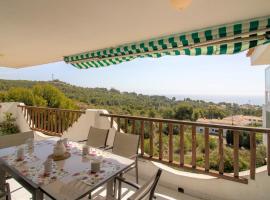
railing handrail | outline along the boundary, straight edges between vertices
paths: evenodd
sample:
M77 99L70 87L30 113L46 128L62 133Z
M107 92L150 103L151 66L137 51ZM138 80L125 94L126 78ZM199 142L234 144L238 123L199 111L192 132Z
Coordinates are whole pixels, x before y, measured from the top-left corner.
M76 110L68 109L54 108L44 107L32 106L22 105L18 105L18 107L32 108L39 109L54 110L63 111L72 112L85 113L85 110Z
M262 134L267 133L267 166L268 176L270 176L270 129L264 128L249 127L229 125L225 125L206 123L200 123L196 122L171 119L166 119L145 117L113 114L107 114L101 113L100 116L106 117L110 118L111 126L112 128L115 121L117 124L117 130L120 131L121 127L121 119L124 119L125 124L123 130L128 134L128 120L131 120L130 124L131 126L130 133L135 135L136 121L140 121L140 129L137 129L136 134L140 134L141 138L140 153L143 158L166 163L166 164L190 169L213 175L214 176L247 184L248 180L245 178L239 176L240 138L242 131L246 131L250 137L249 141L250 145L250 178L254 180L256 172L256 133ZM233 154L233 175L224 173L224 146L223 142L224 138L224 130L232 130L233 142L232 146ZM209 159L210 153L210 146L209 142L210 136L209 128L217 128L219 132L215 135L218 137L218 158L219 156L218 170L210 170L210 163ZM203 127L204 141L204 168L199 168L196 161L197 155L197 141L196 136L197 134L196 127ZM191 147L190 154L191 158L190 165L186 164L184 150L185 126L191 127ZM179 140L179 161L175 161L174 156L177 153L174 153L174 134L173 127L176 125L180 125L178 130ZM145 154L143 141L145 132L144 130L145 126L145 122L148 122L149 134L149 155ZM167 151L164 155L163 140L164 129L163 123L168 124L168 130L167 134L168 140L166 140L167 145ZM154 138L156 138L158 143L156 155L154 152ZM153 122L158 123L155 132L153 129Z
M215 124L209 123L201 123L189 121L180 120L170 119L155 118L145 117L136 116L126 115L108 114L101 113L100 116L108 117L123 118L136 120L151 121L157 122L170 123L186 125L193 126L193 125L198 127L199 126L211 128L218 128L232 130L237 130L251 132L265 133L270 134L270 129L268 128L259 128L242 126L226 125Z
M35 106L18 105L18 108L20 108L22 112L24 117L32 130L36 130L52 136L60 136L70 127L77 121L82 114L85 114L85 111L79 110L62 109L58 108L39 107Z

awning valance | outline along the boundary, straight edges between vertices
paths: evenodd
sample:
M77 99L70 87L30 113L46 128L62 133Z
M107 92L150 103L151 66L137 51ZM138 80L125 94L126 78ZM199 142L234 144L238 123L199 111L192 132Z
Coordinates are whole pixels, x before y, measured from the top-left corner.
M64 61L80 69L86 69L92 67L102 67L120 63L138 58L148 57L157 58L167 55L191 55L195 56L200 55L210 55L233 54L238 53L257 46L270 42L270 16L260 18L243 21L231 24L224 25L208 28L202 30L185 33L176 34L160 38L150 39L150 40L127 44L119 46L93 51L78 54L64 57Z

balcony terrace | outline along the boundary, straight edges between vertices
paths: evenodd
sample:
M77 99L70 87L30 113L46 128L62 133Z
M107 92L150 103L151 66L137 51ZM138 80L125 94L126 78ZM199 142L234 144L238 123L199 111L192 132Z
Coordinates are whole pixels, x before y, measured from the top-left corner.
M131 61L138 58L159 58L165 56L195 56L228 55L248 51L252 66L270 64L270 9L269 0L226 0L203 0L199 1L183 0L138 0L134 1L120 0L111 1L103 0L95 1L83 0L79 2L70 0L46 1L28 0L30 1L11 0L0 2L0 67L20 68L62 61L79 70L104 67ZM89 109L82 111L30 106L15 102L10 103L0 103L0 122L5 112L12 113L20 130L19 134L29 131L34 134L34 141L52 141L56 138L65 138L78 143L87 139L90 127L109 129L106 146L112 146L115 134L120 132L140 136L139 155L139 182L142 183L150 178L158 168L163 169L156 195L157 199L194 200L198 199L213 200L252 200L256 199L265 200L269 199L270 171L270 129L202 123L195 122L112 114L105 110ZM43 199L43 193L49 194L54 188L45 189L23 177L13 176L20 184L25 183L23 188L13 179L9 179L13 199L29 199L31 195L24 189L31 185L32 199ZM249 156L248 171L240 170L241 156L240 139L245 133L249 139L249 149L245 154ZM230 147L232 164L232 171L226 171L226 147L224 130L231 131L233 143ZM264 166L256 167L258 155L256 138L263 135L266 152L264 158ZM87 183L80 188L71 188L58 195L55 199L77 199L82 196L78 192L86 188ZM217 156L215 162L218 166L212 167L210 158L212 137L217 143ZM0 192L4 194L6 173L3 169L7 164L3 161L0 167ZM14 141L18 142L19 137L7 138L0 140L0 147L11 146ZM198 138L202 138L203 150L198 156L197 145ZM185 140L189 137L191 152L185 152ZM113 186L112 179L121 172L117 171L107 181L109 186ZM264 117L264 127L269 127L268 112ZM209 134L212 127L219 131L215 135ZM122 173L130 163L123 161ZM134 179L134 172L130 171L127 175ZM107 193L112 193L113 187L108 187ZM269 102L269 95L266 90L266 102ZM56 189L62 182L54 182ZM125 187L124 193L133 192ZM198 133L196 128L201 128L203 132ZM12 151L15 147L2 150ZM41 157L45 155L39 152ZM70 168L78 166L74 164ZM17 170L13 174L18 175ZM86 164L77 160L81 164Z
M131 134L140 134L141 138L140 147L139 170L139 178L141 183L154 172L157 167L164 170L158 189L158 199L237 199L252 199L259 194L262 199L266 199L267 193L267 185L270 180L268 177L270 173L269 153L268 152L267 165L256 169L256 135L261 134L267 135L267 141L269 144L270 138L270 129L208 124L184 121L121 115L113 115L104 110L89 110L83 111L59 109L53 109L40 107L26 106L16 103L1 103L1 115L5 112L11 112L17 117L17 121L22 131L35 130L35 140L41 140L51 137L63 137L75 141L86 140L90 126L101 128L110 128L107 145L112 145L113 135L115 130ZM239 138L243 131L250 133L250 169L247 171L239 171ZM232 130L235 142L233 148L233 173L224 173L224 149L223 129ZM217 171L210 169L209 160L209 151L210 153L209 141L209 128L216 128L220 130L216 137L218 141L219 167ZM205 151L203 168L196 166L196 138L199 134L204 136ZM189 126L192 133L192 150L190 163L185 163L184 140L187 136L185 132ZM10 180L12 184L11 188L15 200L21 195L30 195L23 189L18 189L17 183L13 180ZM145 149L145 129L150 134L149 139L149 149ZM204 133L196 133L196 127L204 127ZM179 143L180 147L175 147L174 137L180 139ZM177 126L179 127L177 135L173 134L173 129ZM178 148L180 149L178 157L174 155L174 150ZM168 134L164 134L164 126L168 126ZM134 176L132 170L128 176Z

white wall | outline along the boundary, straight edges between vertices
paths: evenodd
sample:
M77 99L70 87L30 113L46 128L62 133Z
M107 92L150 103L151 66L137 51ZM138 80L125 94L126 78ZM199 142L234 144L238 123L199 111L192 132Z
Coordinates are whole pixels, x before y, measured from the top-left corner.
M73 124L68 130L64 132L62 137L64 138L65 137L71 139L69 140L77 141L86 140L90 129L90 125L98 128L110 129L110 122L109 118L105 117L100 117L100 113L103 113L108 114L108 111L104 110L91 109L87 109L85 114L83 114L79 117L78 121ZM12 113L15 118L16 116L16 123L18 126L20 130L20 132L24 132L29 131L31 130L29 126L29 125L24 117L23 113L20 108L17 107L17 105L24 105L23 103L13 102L8 102L4 103L0 103L1 106L0 111L0 122L3 121L5 112L9 112ZM114 134L117 127L117 123L116 125L115 121L113 127L110 131L107 143L108 145L112 145L113 143ZM40 140L50 137L39 132L35 131L35 139Z
M265 128L270 128L269 126L270 122L270 105L263 105L263 114L262 112L263 120L263 127ZM267 145L267 136L268 135L264 134L263 139L264 145ZM268 127L267 126L268 124Z
M23 115L23 114L20 108L17 107L17 105L24 105L24 104L16 102L8 102L6 103L0 103L1 106L0 111L0 122L4 120L4 114L5 112L9 112L13 114L13 117L16 117L16 123L20 130L20 132L26 132L31 130Z
M93 126L97 128L110 129L109 136L108 135L108 139L107 144L111 146L113 144L114 134L117 127L116 123L114 121L114 128L111 129L110 128L110 122L109 118L105 117L100 117L100 113L108 114L108 111L104 110L91 109L87 109L85 113L86 114L82 114L78 121L73 124L68 130L63 133L63 138L67 138L74 141L79 141L86 140L91 126Z
M173 169L165 165L140 159L139 166L139 176L146 179L153 175L156 171L158 167L163 169L163 171L159 184L172 190L177 191L178 187L183 188L185 193L198 198L208 200L270 200L270 193L269 188L270 182L270 178L267 174L265 166L257 170L256 176L256 180L250 180L248 175L243 177L248 178L249 184L244 184L235 182L222 179L215 178L207 175L191 173Z

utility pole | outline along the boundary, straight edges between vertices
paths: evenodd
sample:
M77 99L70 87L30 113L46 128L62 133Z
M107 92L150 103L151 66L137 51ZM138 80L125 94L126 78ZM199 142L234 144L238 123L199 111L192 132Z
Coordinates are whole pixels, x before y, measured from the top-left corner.
M52 81L54 81L54 74L52 72Z
M234 125L234 121L233 117L234 111L233 106L233 102L231 105L232 109L231 112L232 124L233 125Z

